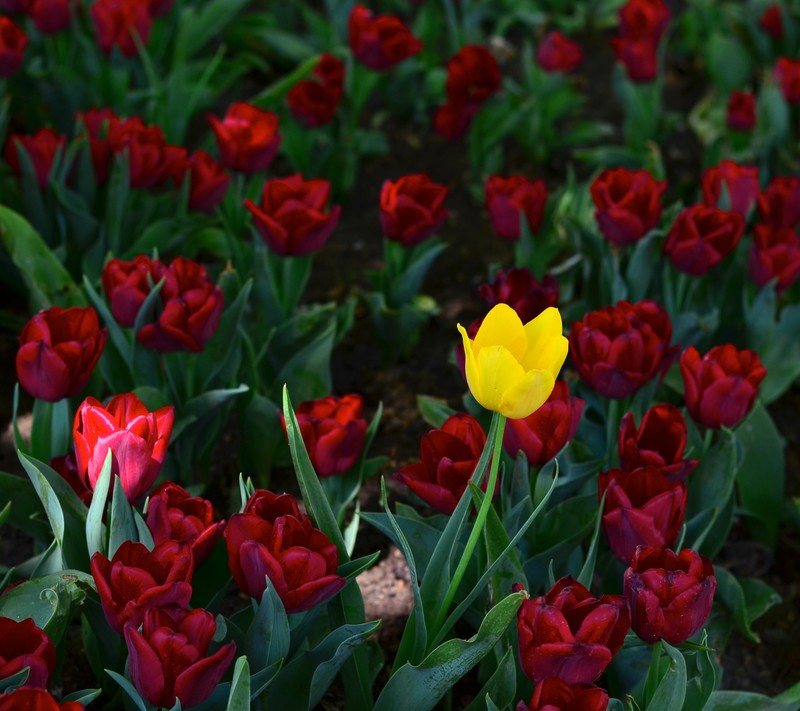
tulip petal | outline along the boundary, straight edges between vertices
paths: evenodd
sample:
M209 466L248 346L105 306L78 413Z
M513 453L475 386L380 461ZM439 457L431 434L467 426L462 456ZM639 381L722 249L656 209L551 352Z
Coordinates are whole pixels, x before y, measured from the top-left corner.
M479 357L481 349L501 346L509 351L519 363L525 357L528 340L525 330L519 317L512 307L501 303L492 308L483 321L474 341L474 348Z
M510 419L521 419L527 417L540 408L547 400L551 393L555 383L553 376L548 370L532 370L524 374L517 380L504 392L500 412Z
M566 358L569 342L563 335L562 321L560 313L557 308L549 307L523 327L527 341L527 349L521 362L523 367L526 371L537 369L546 369L556 378Z

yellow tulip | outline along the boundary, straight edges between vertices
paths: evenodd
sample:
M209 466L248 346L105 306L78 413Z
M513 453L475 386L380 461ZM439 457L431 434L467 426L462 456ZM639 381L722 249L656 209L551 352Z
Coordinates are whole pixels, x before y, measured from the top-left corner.
M557 376L565 360L568 350L568 339L563 336L561 316L557 308L550 307L524 326L514 310L506 304L497 304L486 316L474 340L469 338L465 329L458 323L458 329L462 336L466 362L465 367L468 385L475 399L484 407L512 419L525 418L539 408L551 394Z

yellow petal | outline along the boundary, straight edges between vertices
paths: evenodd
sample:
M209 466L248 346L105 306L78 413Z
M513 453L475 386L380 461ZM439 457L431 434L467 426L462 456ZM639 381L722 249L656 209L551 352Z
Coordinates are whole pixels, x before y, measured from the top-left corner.
M550 395L554 387L555 379L548 370L530 370L520 379L513 383L503 395L503 401L499 410L505 416L512 419L521 419L527 417L542 406Z
M480 404L485 408L505 414L501 408L508 407L504 403L507 392L513 389L515 385L525 379L525 373L517 360L510 351L502 346L482 348L477 354L476 358L479 375L479 388L474 389L469 385L473 395Z
M562 322L559 310L551 306L523 327L527 340L527 351L522 361L525 370L544 369L549 370L555 379L564 361L568 350L568 341L562 334Z
M482 349L493 346L502 346L507 350L520 362L524 356L527 348L527 340L521 320L515 310L506 304L497 304L488 313L481 325L474 341L476 353Z
M476 361L474 343L469 337L466 330L459 324L456 325L462 337L462 341L465 355L465 373L468 386L473 395L480 389L480 376Z

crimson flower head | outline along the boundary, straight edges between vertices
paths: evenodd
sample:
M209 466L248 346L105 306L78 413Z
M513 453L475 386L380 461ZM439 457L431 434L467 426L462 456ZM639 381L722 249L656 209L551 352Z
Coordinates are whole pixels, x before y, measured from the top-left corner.
M243 513L235 514L230 518L225 533L230 568L239 589L259 601L266 589L268 577L282 601L288 614L306 611L334 596L345 586L346 579L336 574L338 563L338 552L335 546L322 531L314 527L309 517L300 512L296 502L290 494L277 495L265 490L257 490L249 500Z
M412 174L401 177L395 182L387 180L382 187L380 197L380 219L384 234L388 239L399 242L405 247L414 247L432 236L439 228L447 216L447 211L443 204L449 191L447 187L433 182L427 174Z
M82 703L75 701L58 702L49 692L43 689L18 688L12 692L0 695L0 711L83 711L85 707Z
M153 188L159 186L169 177L179 178L178 183L182 179L186 166L186 154L185 149L167 144L163 130L157 125L146 126L139 116L122 121L112 121L108 127L108 145L115 154L126 154L128 161L129 183L132 188Z
M665 33L672 14L664 0L629 0L619 10L620 29L624 36L638 39L647 38L652 39L657 43Z
M344 74L344 63L332 54L325 53L321 57L313 72L314 78L302 80L295 85L287 94L287 103L294 119L299 123L307 127L314 127L327 124L332 120L338 107L343 92Z
M733 91L730 96L727 107L726 122L727 127L732 131L749 132L755 127L756 121L756 101L755 97L751 92L739 91Z
M375 71L385 71L421 51L424 45L398 17L391 15L374 16L372 12L363 5L357 4L352 9L349 19L349 40L351 49L356 59L367 67Z
M8 77L15 73L21 65L24 52L28 42L27 34L8 17L2 16L0 20L0 78Z
M149 8L149 3L138 0L98 0L89 7L98 43L101 49L105 54L109 54L114 46L118 47L124 56L132 57L138 54L138 49L133 34L137 34L143 45L147 45L152 27L152 19Z
M684 395L687 409L694 420L708 428L733 427L745 417L752 407L758 394L759 385L766 376L767 370L761 363L757 353L746 349L739 350L732 344L714 346L703 356L691 345L681 355L679 363L684 385Z
M165 458L174 422L174 408L168 405L151 413L133 392L114 396L106 406L90 396L79 407L75 416L73 434L78 470L90 489L94 490L109 449L112 453L111 474L120 476L122 486L129 501L134 502L149 490L159 474Z
M605 397L621 399L631 395L657 375L663 374L672 361L674 354L670 346L672 331L671 321L666 311L653 301L644 301L633 304L621 300L614 306L610 306L588 313L583 320L572 323L569 340L571 357L577 371L584 382Z
M667 186L665 182L655 180L651 174L643 170L632 171L625 168L605 169L593 182L590 188L591 197L596 207L595 216L600 231L609 242L618 246L624 246L633 244L658 225L662 213L661 198Z
M236 102L231 104L222 120L212 115L207 116L216 137L222 163L227 168L247 174L251 174L265 170L273 160L281 141L278 118L275 114L243 102Z
M217 627L214 615L203 609L188 610L162 607L145 611L141 630L129 621L125 626L124 634L127 647L131 679L137 690L146 701L156 707L172 708L178 698L183 709L195 706L207 699L215 689L234 658L236 646L233 640L209 655L209 649Z
M520 700L514 711L606 711L609 700L609 695L604 689L590 684L580 683L570 684L557 677L548 677L537 684L529 705Z
M49 466L63 478L86 506L88 508L91 503L93 492L87 485L85 481L80 475L77 464L77 460L73 451L65 455L61 455L53 458L48 462Z
M430 506L441 513L448 515L452 514L466 488L485 445L486 436L479 423L470 414L458 413L449 417L439 430L432 430L420 439L420 461L406 466L396 473L397 478ZM482 487L485 492L486 480Z
M647 83L652 81L656 78L658 67L657 43L651 38L633 38L624 36L612 38L611 43L617 59L623 66L630 81L637 83Z
M31 668L25 686L46 689L57 661L55 647L44 631L37 626L32 618L17 621L7 617L0 616L0 680L9 678L26 667Z
M784 291L792 286L800 276L800 238L794 228L777 228L766 225L756 225L753 242L749 255L748 266L748 274L757 286L762 287L772 280L777 278L776 291Z
M319 61L313 71L313 75L325 86L342 91L344 86L345 72L345 66L343 62L335 56L326 52L321 55Z
M686 483L669 479L661 467L643 467L630 472L618 468L600 473L598 479L598 501L606 494L602 520L603 528L610 547L617 559L624 563L628 562L637 546L646 545L658 547L675 545L683 522L687 497Z
M301 403L296 407L296 415L301 435L313 466L319 477L327 477L343 474L353 467L362 452L366 436L367 422L362 416L364 403L361 395L349 394L342 397L330 396L315 400Z
M465 45L447 62L447 70L448 74L445 87L448 101L455 104L478 105L484 102L499 89L502 82L502 75L496 60L488 49L480 45Z
M552 459L574 438L583 412L584 400L570 395L569 388L565 381L560 380L555 383L553 391L544 405L524 419L508 419L504 433L503 444L506 451L510 456L515 457L518 451L524 452L530 466L541 466Z
M189 206L191 210L208 214L212 213L217 205L222 201L227 191L231 178L217 161L205 151L199 150L192 154L189 160L190 183Z
M146 346L160 352L189 351L200 352L211 339L216 331L223 309L224 296L221 288L213 283L205 268L200 264L187 258L176 257L167 268L173 277L166 279L159 294L163 308L156 321L142 327L137 334L137 339Z
M107 139L112 127L117 125L122 121L111 108L91 108L76 115L76 121L82 128L77 129L83 132L88 143L97 184L103 184L108 178L112 153L112 149Z
M527 267L517 267L506 270L500 270L496 273L494 282L490 284L484 284L479 287L479 296L490 308L499 303L505 303L511 306L518 315L523 323L527 323L550 307L557 307L559 299L559 286L557 280L550 275L546 275L540 283ZM475 334L470 332L470 337L474 338Z
M102 273L101 282L115 320L123 327L130 327L134 325L138 312L151 290L151 282L154 287L162 278L173 283L176 277L164 264L157 260L152 260L144 254L131 261L124 261L115 258L106 263ZM177 288L172 284L171 289Z
M542 180L531 181L522 174L516 174L506 178L497 175L489 178L485 186L485 203L491 219L494 230L502 240L519 240L521 228L520 222L522 218L526 220L532 233L538 232L542 221L547 197L546 187Z
M98 552L94 554L90 562L90 571L93 576L103 610L109 625L121 635L127 622L136 628L142 623L146 610L157 607L187 607L192 594L193 559L190 545L181 542L169 541L155 546L152 551L139 542L124 541L110 559Z
M737 213L746 219L760 192L758 168L754 166L744 166L724 158L717 167L706 168L702 177L702 191L704 204L710 207L718 207ZM728 205L719 205L724 184L728 197Z
M66 135L58 134L51 128L43 128L31 135L11 134L5 147L5 158L14 172L18 176L22 176L22 169L18 152L22 146L32 164L38 185L43 189L47 187L51 170L57 153L66 147Z
M604 595L598 598L571 576L562 577L544 596L524 601L518 611L517 625L521 666L527 676L538 683L549 677L557 677L569 684L591 683L599 677L622 646L630 625L630 613L623 597L619 595Z
M545 72L570 72L576 69L584 59L580 44L565 37L558 31L551 31L541 42L537 48L536 55L537 62Z
M795 228L800 224L800 176L780 176L774 178L763 192L757 199L758 212L761 219L767 225L778 228L786 227Z
M800 59L792 59L788 57L780 57L777 61L774 70L775 77L779 84L784 97L787 103L794 105L800 103Z
M76 395L85 387L104 349L108 334L107 329L100 329L97 314L92 307L73 307L65 309L55 306L34 315L23 329L18 338L20 346L16 356L16 370L18 379L25 390L34 397L51 402Z
M658 467L669 480L683 482L696 467L700 460L684 460L683 456L687 440L687 428L683 416L678 408L670 404L657 404L646 411L637 430L632 412L626 413L621 420L618 438L618 445L621 467L629 472L642 467Z
M735 249L744 231L745 223L742 214L700 204L687 207L681 211L669 231L663 250L677 270L695 276L701 276L717 265Z
M182 487L172 482L164 482L148 498L146 521L156 544L171 540L186 542L191 546L195 567L207 559L217 541L221 537L225 527L225 521L215 521L212 502L200 497L193 497Z
M65 30L70 26L72 0L32 0L27 11L39 33L46 35L53 35Z
M711 610L716 584L716 579L711 561L694 550L686 549L677 554L667 548L640 546L634 551L629 568L624 573L624 595L629 604L633 631L644 641L651 644L662 639L673 645L684 643L703 626Z
M245 200L245 205L253 216L256 228L267 246L274 252L282 256L297 256L309 254L318 250L326 243L337 224L342 209L337 205L328 208L331 186L329 181L322 179L305 180L299 173L285 178L277 178L266 181L263 188L261 205L257 206L252 200Z
M783 37L784 31L780 4L773 3L766 8L760 17L758 23L767 34L774 39L779 40Z

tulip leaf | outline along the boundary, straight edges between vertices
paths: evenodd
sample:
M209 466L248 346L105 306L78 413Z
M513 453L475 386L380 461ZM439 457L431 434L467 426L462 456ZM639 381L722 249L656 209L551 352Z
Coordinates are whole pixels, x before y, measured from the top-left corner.
M48 543L51 537L51 530L44 519L44 510L30 479L0 471L0 500L7 500L8 517L7 522L12 526L30 535L39 543Z
M250 707L250 675L248 657L242 654L236 661L234 669L230 692L227 703L226 711L249 711Z
M270 580L267 577L267 585L252 621L247 630L244 646L245 653L255 669L260 670L287 656L290 646L290 628L288 618L282 602Z
M706 711L796 711L800 702L800 681L773 699L757 693L733 691L716 691L710 696Z
M28 679L30 671L30 666L25 666L21 670L10 676L0 679L0 694L4 694L9 693L20 687L24 686Z
M114 453L109 449L102 468L97 478L85 523L87 547L90 559L96 552L106 553L105 526L102 521L106 507L111 479L112 458Z
M727 501L732 494L739 461L739 449L736 437L729 429L721 428L719 435L719 441L705 453L697 467L688 480L688 490L686 520L689 520L706 509L716 507Z
M588 589L591 585L594 574L599 536L607 491L603 495L599 504L593 533L585 562L577 578L578 582Z
M451 415L455 414L455 410L448 406L446 399L423 395L417 395L417 406L424 420L434 428L441 428L444 423Z
M182 7L181 19L178 25L180 29L174 45L176 62L180 62L201 52L209 42L219 37L226 26L231 23L247 4L247 0L213 0L198 6L191 5Z
M779 603L781 599L777 592L765 583L755 580L744 580L740 581L729 571L725 567L717 566L714 571L717 582L716 597L734 617L741 632L749 639L754 642L761 641L751 626L752 622L774 605Z
M647 699L644 708L648 711L673 711L677 709L682 709L686 693L686 664L681 651L662 640L654 646L653 660L648 676L648 685L649 685L654 668L658 669L656 678L657 683L651 697ZM663 649L669 662L663 671L663 657L659 652Z
M337 574L343 577L350 578L354 578L366 570L370 568L377 562L381 555L380 551L376 551L375 553L351 560L344 564L340 565L337 570Z
M524 594L520 592L509 595L491 609L483 620L477 633L468 640L454 639L443 643L435 649L418 665L407 663L392 675L376 701L373 711L425 711L433 708L452 686L494 648L516 616L517 612L523 601Z
M716 685L716 669L709 653L714 650L707 648L686 652L687 664L687 682L686 697L682 711L703 711ZM701 645L706 646L708 639L708 634L704 630L701 641Z
M148 550L152 550L155 546L152 534L146 522L135 508L131 507L134 522L136 530L136 538L132 538L129 540L137 540L148 548Z
M62 697L61 702L62 704L68 702L75 702L83 704L85 706L100 696L102 689L84 689L72 692Z
M105 669L106 673L121 687L134 703L139 711L148 711L147 705L133 685L122 675L110 669Z
M480 692L463 711L478 711L484 707L491 708L498 708L492 699L497 699L500 708L510 707L514 700L516 689L516 656L513 648L509 647L499 662L496 670L483 686Z
M431 525L431 520L418 520L404 515L400 515L404 508L399 502L396 506L395 520L408 542L414 554L417 571L420 576L423 577L429 563L429 557L437 544L442 534L442 530ZM399 541L386 513L362 512L361 518L384 534L399 548Z
M132 508L128 500L119 476L114 474L114 479L109 528L108 558L112 558L120 545L126 541L138 542L138 529L132 512Z

